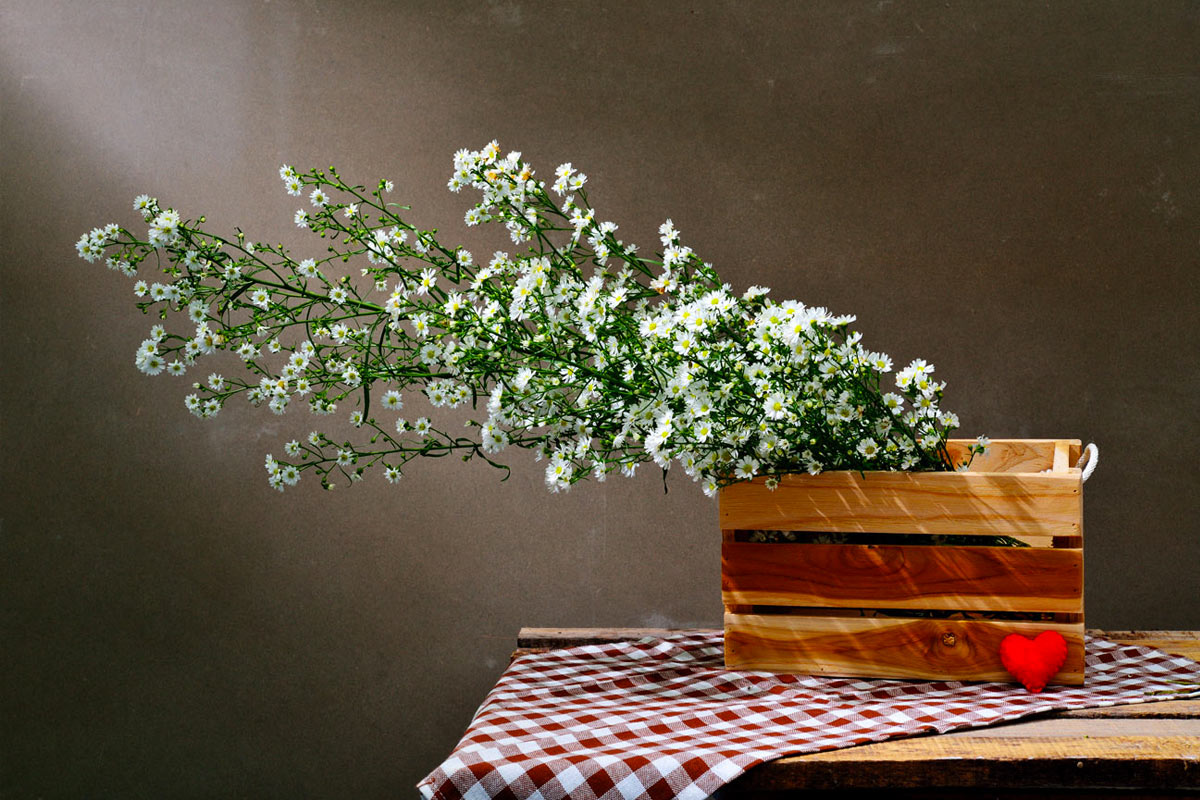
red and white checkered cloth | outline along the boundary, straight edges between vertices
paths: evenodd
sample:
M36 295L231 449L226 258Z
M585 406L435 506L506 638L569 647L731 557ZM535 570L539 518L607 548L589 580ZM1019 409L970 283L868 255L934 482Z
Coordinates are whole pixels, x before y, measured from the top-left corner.
M1200 682L1200 664L1150 648L1123 645L1095 637L1088 637L1086 687L1053 686L1035 695L1016 684L871 680L726 671L723 666L721 633L699 632L610 644L577 647L521 656L509 666L476 714L465 735L450 757L417 786L428 800L610 800L635 798L701 800L758 763L789 755L838 748L918 734L984 726L1049 711L1166 700L1150 692L1181 689L1175 681ZM1171 699L1200 695L1200 690Z

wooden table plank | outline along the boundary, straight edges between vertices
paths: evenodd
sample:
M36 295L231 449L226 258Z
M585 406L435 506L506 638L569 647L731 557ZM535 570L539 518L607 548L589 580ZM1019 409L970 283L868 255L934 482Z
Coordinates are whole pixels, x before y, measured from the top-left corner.
M1081 791L1091 789L1098 798L1110 790L1124 791L1153 786L1138 797L1165 796L1164 792L1200 792L1200 700L1166 700L1157 702L1064 712L1024 721L933 736L912 737L839 750L786 757L756 767L721 791L722 798L778 797L779 792L831 790L915 789L951 790L962 787ZM698 629L675 630L648 628L522 628L516 654L589 644L601 644L675 633L713 633ZM1089 630L1093 634L1125 644L1153 647L1200 661L1200 631L1115 631Z
M1107 737L1102 741L1054 737L1031 737L1018 741L1002 738L958 737L952 734L896 740L865 746L780 759L752 769L728 787L727 796L743 797L776 792L837 787L847 789L990 787L1060 789L1107 789L1151 787L1176 790L1200 788L1195 737Z

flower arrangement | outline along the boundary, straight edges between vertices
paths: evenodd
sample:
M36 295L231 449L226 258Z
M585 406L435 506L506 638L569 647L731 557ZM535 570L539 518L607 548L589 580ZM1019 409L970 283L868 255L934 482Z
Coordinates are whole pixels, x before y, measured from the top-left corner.
M483 196L465 214L465 225L502 224L519 252L497 251L486 263L404 220L408 207L387 200L394 184L383 179L371 189L346 183L336 170L279 170L288 194L308 197L293 222L327 242L322 256L295 256L282 246L251 242L244 233L222 238L144 194L133 203L149 226L144 239L115 223L90 231L76 243L80 256L133 277L138 307L162 319L186 313L185 334L156 323L137 351L134 364L147 375L185 376L206 356L235 352L244 367L236 377L213 373L194 384L184 403L196 417L211 419L236 395L283 415L297 400L323 418L352 403L348 418L358 441L320 430L284 445L284 457L266 456L269 483L282 491L310 470L329 488L339 479L358 480L374 465L394 484L412 459L456 454L508 469L496 459L508 447L528 448L547 461L546 484L557 492L590 475L600 481L615 471L630 476L644 462L681 468L710 494L735 481L802 471L952 469L944 444L959 419L940 407L944 387L927 361L916 359L894 375L894 392L884 388L892 358L866 349L850 326L855 318L793 301L776 303L757 285L738 295L686 244L669 218L659 229L662 250L647 257L617 237L618 225L600 219L585 190L586 175L563 163L549 187L515 151L503 157L495 141L480 150L456 152L449 189L475 188ZM433 408L472 405L465 429L455 432L401 413L419 392ZM338 271L350 259L365 261L359 282ZM152 282L139 276L141 268L154 265L166 277Z

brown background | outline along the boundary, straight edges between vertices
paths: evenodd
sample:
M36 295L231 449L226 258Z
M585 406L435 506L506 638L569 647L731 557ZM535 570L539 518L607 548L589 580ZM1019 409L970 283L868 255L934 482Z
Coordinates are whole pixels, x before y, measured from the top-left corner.
M513 453L514 479L446 460L421 465L393 489L376 473L363 485L326 494L311 479L284 496L267 488L261 459L314 425L303 410L282 418L236 405L204 424L182 409L188 379L142 377L131 362L152 321L136 313L128 279L77 259L72 244L83 230L113 220L134 226L131 198L144 190L225 232L240 223L255 238L296 240L277 167L335 165L363 183L390 176L418 220L486 253L507 245L503 233L467 232L459 221L469 199L445 192L452 150L489 141L523 151L544 176L569 159L591 176L592 198L628 239L652 249L657 226L667 215L739 291L751 284L857 316L869 343L903 363L919 355L935 363L967 435L1095 439L1105 459L1088 488L1087 622L1102 627L1198 628L1200 372L1197 368L1200 10L1195 3L646 3L88 2L6 0L0 22L3 127L0 316L2 709L0 795L7 797L413 797L412 785L446 755L505 662L519 625L717 625L719 616L716 506L678 476L667 495L653 473L549 496L528 453Z

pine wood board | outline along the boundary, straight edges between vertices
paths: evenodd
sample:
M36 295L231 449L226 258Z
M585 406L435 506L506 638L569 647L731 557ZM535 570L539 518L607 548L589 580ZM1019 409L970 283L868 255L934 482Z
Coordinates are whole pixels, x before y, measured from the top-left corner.
M853 608L924 609L1082 613L1083 550L1062 548L962 547L887 545L810 545L725 542L722 546L722 587L724 604Z
M1084 681L1083 623L1064 623L884 617L843 617L747 614L725 614L725 643L726 665L731 669L787 671L836 676L958 680L1007 681L1012 679L999 660L1000 641L1012 632L1032 636L1045 630L1055 630L1062 634L1068 645L1067 661L1051 683L1079 685Z
M1097 630L1089 632L1124 644L1151 647L1195 660L1200 662L1200 631L1103 631Z
M1040 472L1057 467L1056 458L1065 445L1067 468L1075 466L1080 456L1082 447L1081 441L1076 439L1061 440L1049 439L1043 440L997 439L992 441L986 453L971 458L970 472ZM968 458L970 448L978 442L972 439L952 439L947 442L947 453L954 464L959 464Z
M719 517L721 530L784 530L826 532L918 533L952 535L993 535L1082 536L1082 483L1079 470L1073 468L1063 473L857 472L834 471L813 475L784 475L775 490L768 489L763 478L724 487L719 494Z
M951 734L895 740L853 748L783 758L754 768L728 787L729 797L766 791L792 791L836 786L845 789L990 786L1054 788L1146 788L1195 789L1200 787L1200 764L1196 736L1032 736L1019 739Z

